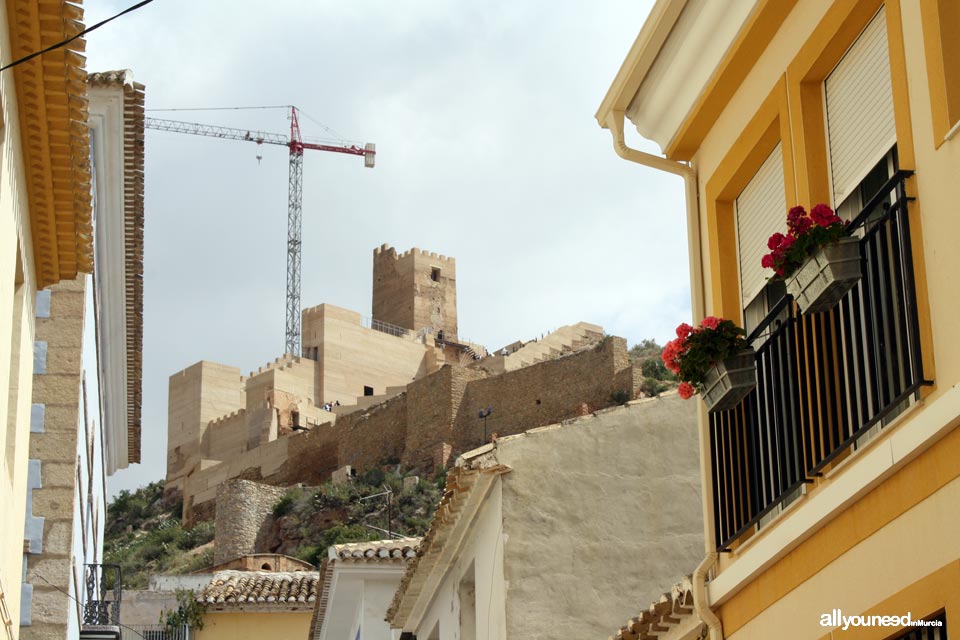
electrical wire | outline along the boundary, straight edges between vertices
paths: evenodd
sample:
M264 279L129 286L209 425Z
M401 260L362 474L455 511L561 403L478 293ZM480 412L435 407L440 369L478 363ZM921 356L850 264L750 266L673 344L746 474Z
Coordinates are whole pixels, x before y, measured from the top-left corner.
M274 105L270 106L246 106L224 107L209 107L187 108L155 108L145 109L145 111L167 112L184 111L215 111L238 110L255 110L278 109L289 109L292 105Z
M82 607L85 605L82 602L68 592L57 586L35 571L33 571L32 575L44 581L48 585L74 601ZM119 626L129 630L135 633L146 640L145 636L135 629L121 623L117 622L117 626Z
M303 115L326 131L336 139L342 142L353 142L335 130L329 127L303 110L298 108L298 109Z
M77 34L67 39L41 50L31 53L0 68L0 72L8 69L30 60L36 57L64 46L77 39L95 30L119 17L136 10L154 1L152 0L144 0L132 6L117 14L81 31Z

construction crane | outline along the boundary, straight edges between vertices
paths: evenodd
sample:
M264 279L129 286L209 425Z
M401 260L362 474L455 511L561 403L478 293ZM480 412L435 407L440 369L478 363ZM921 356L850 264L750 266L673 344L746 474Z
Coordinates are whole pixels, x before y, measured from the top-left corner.
M316 150L360 156L364 157L364 167L374 168L376 150L374 144L368 142L363 148L353 145L324 143L304 141L301 135L297 108L290 106L290 136L280 134L153 118L145 118L145 128L226 139L285 146L289 148L289 168L285 326L285 353L296 355L300 353L301 321L301 235L303 154L305 150Z

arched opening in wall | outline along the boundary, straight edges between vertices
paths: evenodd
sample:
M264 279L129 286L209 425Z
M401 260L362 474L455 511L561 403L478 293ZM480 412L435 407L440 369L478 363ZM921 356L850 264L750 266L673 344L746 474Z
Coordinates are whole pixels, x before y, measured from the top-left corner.
M272 571L272 568L270 564L268 563L264 563L263 565L262 563L261 569L265 571Z
M431 280L435 282L439 282L440 278L440 269L435 267L431 269Z

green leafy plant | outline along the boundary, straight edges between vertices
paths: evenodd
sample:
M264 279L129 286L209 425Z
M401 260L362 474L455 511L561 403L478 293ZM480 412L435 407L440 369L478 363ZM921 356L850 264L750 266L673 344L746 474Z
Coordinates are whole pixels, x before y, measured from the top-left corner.
M710 316L702 321L697 328L683 322L677 329L677 338L669 342L664 348L662 358L666 367L677 375L681 382L678 389L679 395L685 399L690 398L697 390L702 391L706 375L713 365L748 347L744 330L736 326L732 321Z
M631 400L630 393L626 391L621 389L617 389L611 393L610 398L612 402L619 405L624 405Z
M196 594L193 590L185 589L177 589L175 593L178 607L174 610L164 610L161 614L160 623L164 625L171 635L179 628L185 625L195 630L202 630L204 626L204 616L206 612L206 605L197 601Z
M797 206L790 209L787 216L788 234L774 233L768 240L768 248L771 252L763 256L761 261L762 267L772 269L779 278L786 278L803 265L807 258L822 247L835 242L847 234L847 225L827 204L817 204L808 214L802 206Z

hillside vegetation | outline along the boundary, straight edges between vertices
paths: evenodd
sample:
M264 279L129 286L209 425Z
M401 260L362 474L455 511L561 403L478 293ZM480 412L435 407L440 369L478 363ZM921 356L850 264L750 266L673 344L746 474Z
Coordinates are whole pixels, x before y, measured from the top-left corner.
M678 383L676 376L665 367L661 357L663 349L655 340L645 339L633 346L628 353L631 363L640 367L643 374L643 379L641 385L641 391L648 397L656 396L665 391L675 388Z
M347 484L335 486L328 482L318 487L293 487L275 505L266 551L294 556L317 565L331 544L387 538L387 534L376 529L389 529L398 535L419 536L426 532L442 493L445 477L443 470L431 479L423 479L405 489L403 475L398 468L386 471L376 467ZM145 588L152 574L182 574L201 571L212 566L214 529L213 522L199 523L188 529L181 526L181 504L163 500L163 481L157 481L133 492L121 491L109 505L104 544L104 562L121 565L124 588L135 589ZM389 490L392 495L376 496Z

